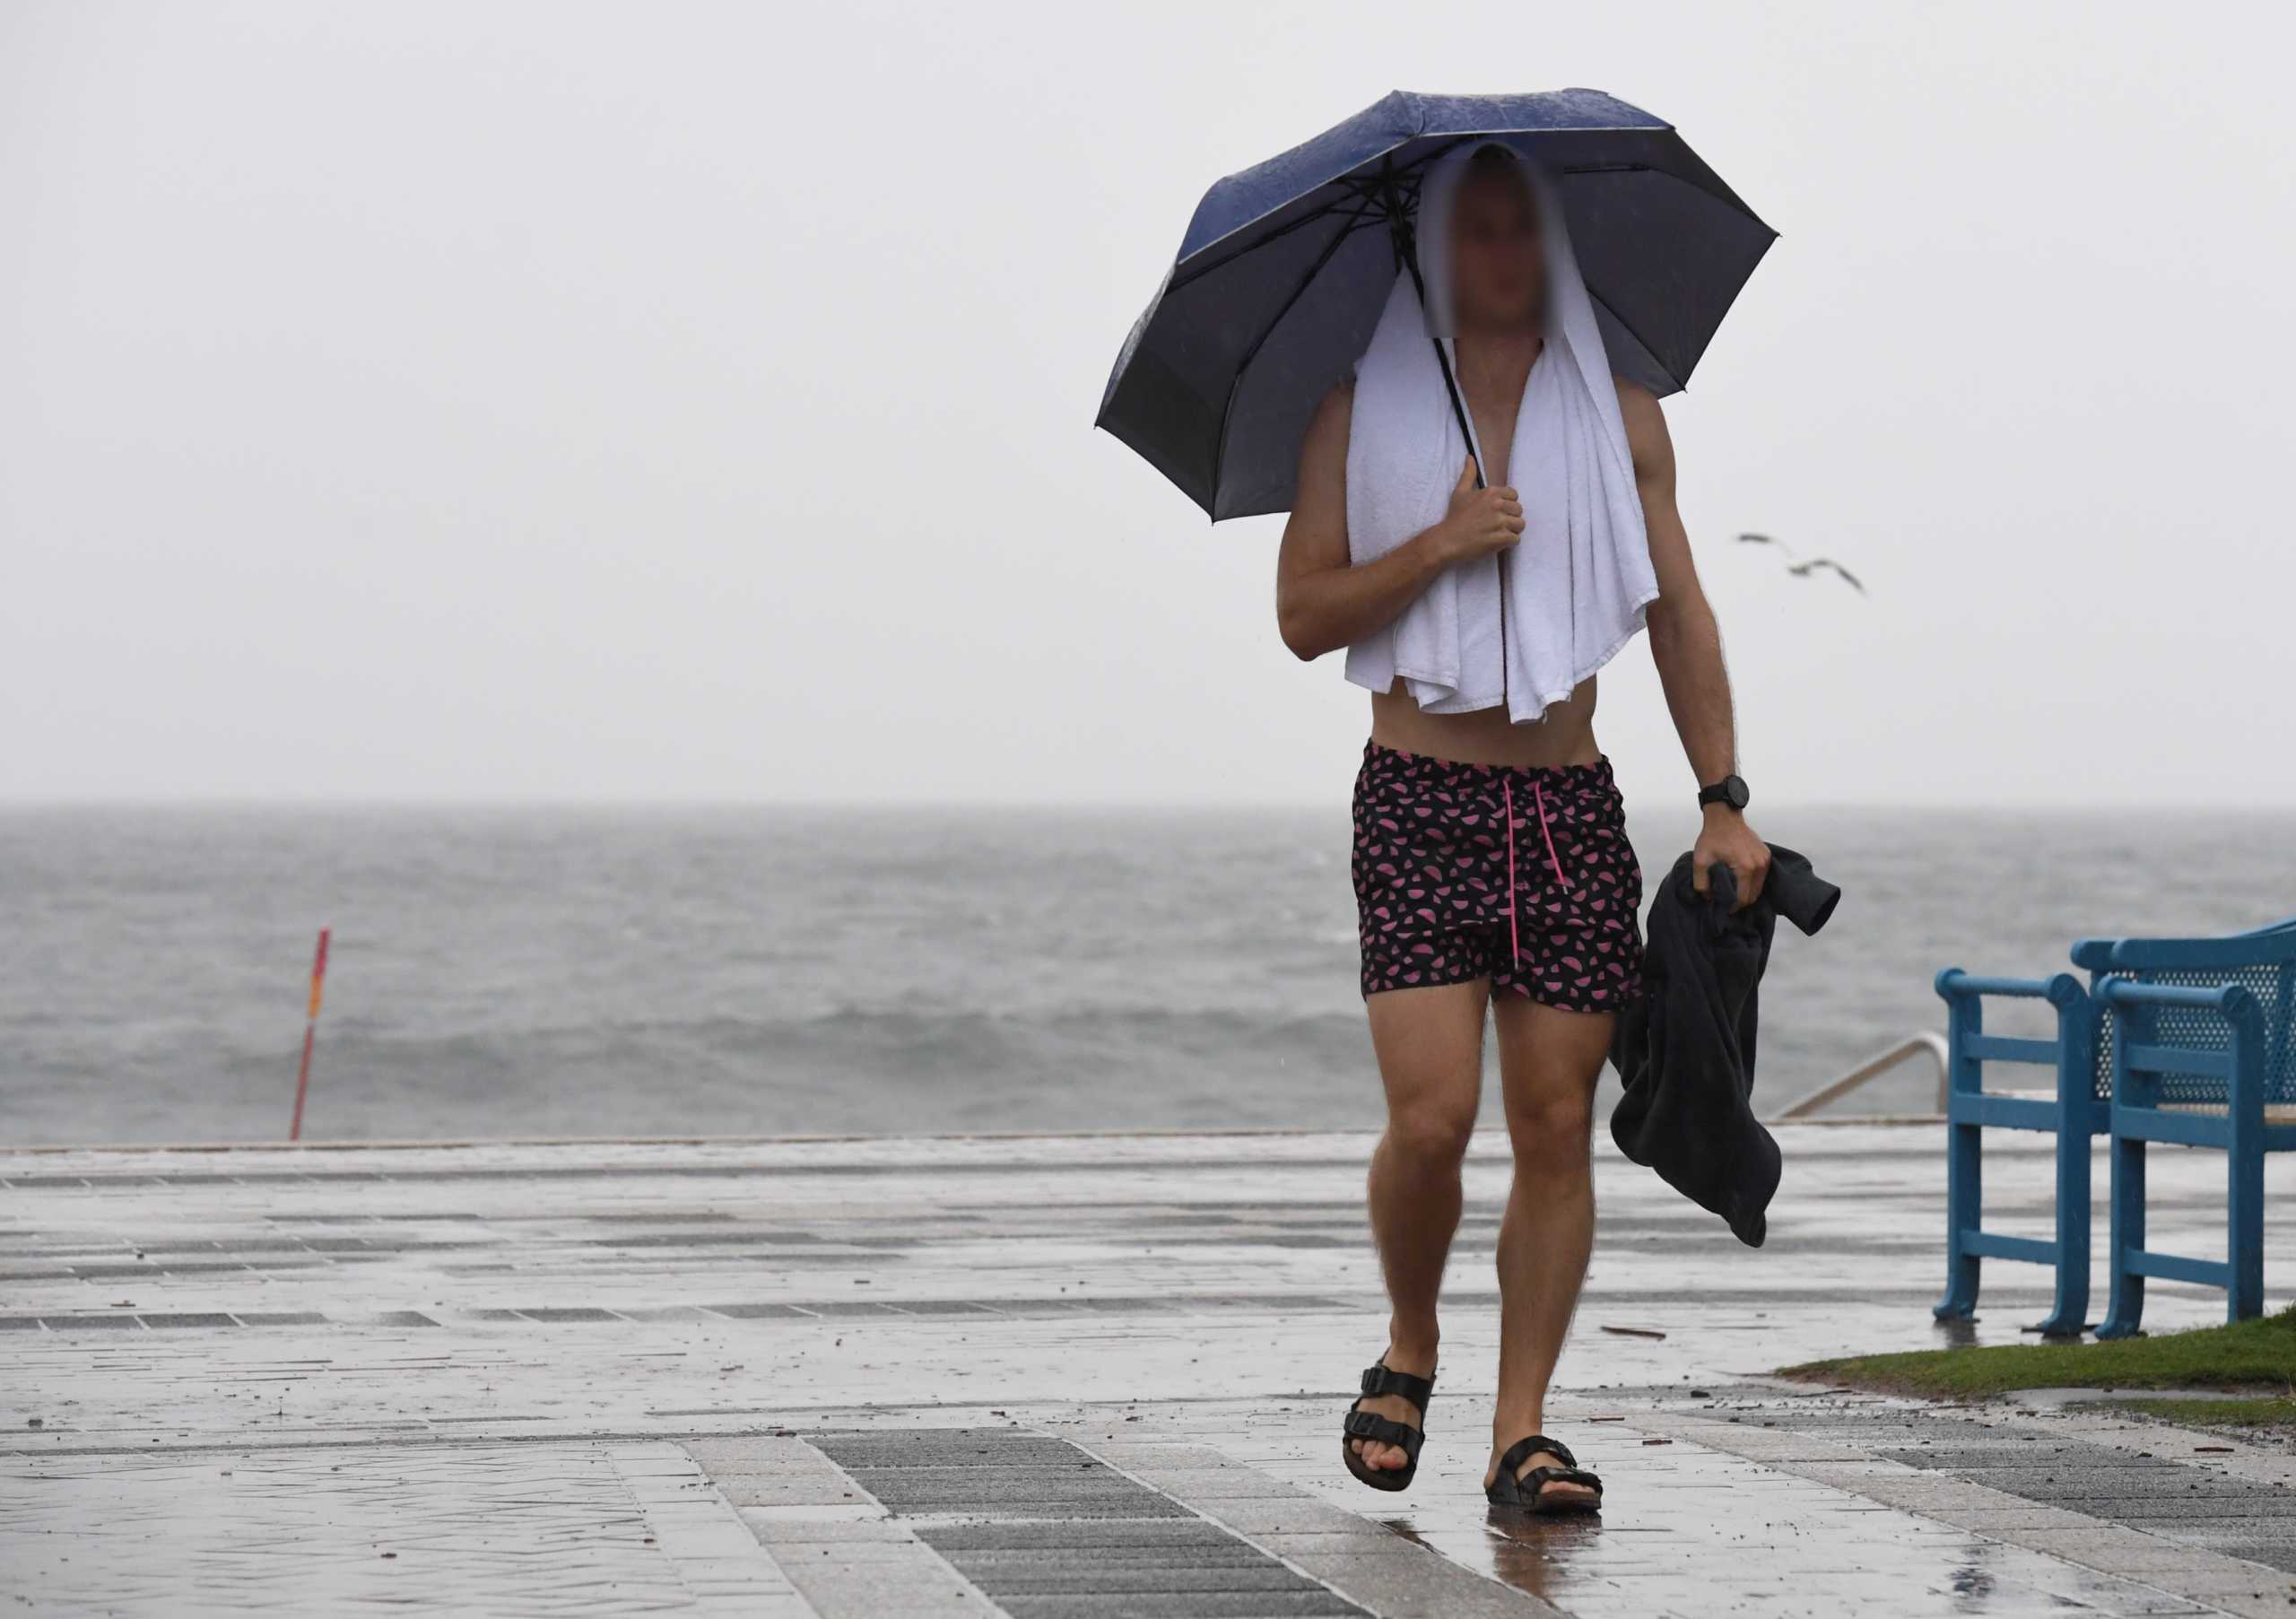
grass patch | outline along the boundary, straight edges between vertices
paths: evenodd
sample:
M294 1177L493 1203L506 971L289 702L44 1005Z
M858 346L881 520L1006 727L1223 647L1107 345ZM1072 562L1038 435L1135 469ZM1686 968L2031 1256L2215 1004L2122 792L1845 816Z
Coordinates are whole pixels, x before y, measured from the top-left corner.
M2196 1427L2252 1427L2296 1428L2296 1398L2273 1397L2254 1398L2191 1399L2170 1397L2137 1398L2109 1402L2110 1406L2175 1423Z
M2107 1389L2184 1388L2277 1389L2296 1393L2296 1306L2282 1313L2230 1325L2101 1343L2056 1343L1943 1349L1825 1360L1782 1369L1780 1376L1881 1391L1945 1398L1979 1397L2022 1388L2060 1387Z

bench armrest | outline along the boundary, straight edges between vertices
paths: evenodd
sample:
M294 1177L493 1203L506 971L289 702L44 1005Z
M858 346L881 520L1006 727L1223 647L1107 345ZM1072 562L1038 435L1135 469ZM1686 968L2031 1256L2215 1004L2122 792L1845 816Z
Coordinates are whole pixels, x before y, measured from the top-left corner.
M2061 1008L2077 1003L2086 993L2077 979L2069 973L2058 973L2045 980L1971 975L1958 968L1947 968L1939 973L1935 982L1935 992L1949 1004L1985 997L2043 999Z

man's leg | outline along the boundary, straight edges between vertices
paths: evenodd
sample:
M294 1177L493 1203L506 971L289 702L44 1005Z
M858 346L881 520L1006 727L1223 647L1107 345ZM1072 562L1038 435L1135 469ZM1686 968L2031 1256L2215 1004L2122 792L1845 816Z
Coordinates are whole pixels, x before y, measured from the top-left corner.
M1370 1215L1392 1306L1387 1364L1396 1371L1432 1377L1439 1346L1437 1301L1448 1254L1461 1213L1460 1170L1475 1119L1480 1095L1483 1034L1490 993L1486 980L1386 991L1368 997L1367 1009L1387 1103L1387 1127L1373 1155L1369 1178ZM1399 1396L1364 1399L1364 1411L1421 1427L1424 1414ZM1407 1461L1401 1449L1372 1441L1353 1441L1370 1467L1399 1471Z
M1514 1156L1514 1177L1498 1240L1498 1270L1501 1298L1501 1343L1492 1449L1485 1484L1495 1479L1500 1457L1514 1441L1543 1431L1543 1405L1578 1296L1592 1247L1595 1210L1590 1160L1594 1090L1609 1048L1613 1016L1562 1010L1502 994L1496 1014L1506 1115ZM1561 1458L1540 1452L1520 1467L1561 1467ZM1547 1494L1591 1494L1578 1486L1549 1484Z

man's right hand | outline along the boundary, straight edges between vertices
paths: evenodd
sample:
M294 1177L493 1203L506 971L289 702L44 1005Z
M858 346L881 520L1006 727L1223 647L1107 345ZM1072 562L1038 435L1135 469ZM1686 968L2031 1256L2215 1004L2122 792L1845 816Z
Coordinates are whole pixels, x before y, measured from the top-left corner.
M1518 544L1526 527L1517 490L1508 486L1482 489L1474 487L1477 467L1470 454L1450 496L1447 515L1431 532L1447 563L1474 560L1509 549Z

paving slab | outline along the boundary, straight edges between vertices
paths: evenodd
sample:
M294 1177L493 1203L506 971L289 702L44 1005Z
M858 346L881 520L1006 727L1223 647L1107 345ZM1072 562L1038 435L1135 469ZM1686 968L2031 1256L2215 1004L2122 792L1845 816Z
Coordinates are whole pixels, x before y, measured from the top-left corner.
M2201 1457L2185 1434L2097 1410L1961 1411L1779 1386L1761 1375L1780 1363L1851 1351L2016 1339L2048 1303L2039 1271L1994 1265L1979 1322L1938 1329L1926 1310L1940 1270L1943 1133L1925 1127L1785 1128L1786 1181L1760 1253L1600 1145L1600 1245L1548 1420L1610 1483L1600 1521L1507 1520L1483 1503L1497 1318L1489 1266L1509 1171L1502 1141L1478 1139L1447 1298L1445 1371L1419 1482L1403 1497L1366 1492L1337 1466L1335 1422L1382 1336L1378 1272L1359 1206L1365 1136L1261 1135L0 1153L0 1595L58 1613L355 1612L383 1603L441 1613L715 1612L787 1616L1126 1615L1422 1616L2287 1612L2296 1589L2296 1457L2248 1443ZM2221 1162L2164 1151L2151 1164L2159 1240L2198 1252L2216 1235ZM2013 1232L2045 1227L2054 1177L2046 1143L1988 1152L1988 1220ZM2294 1164L2274 1161L2270 1272L2296 1254ZM2200 1324L2222 1310L2206 1291L2155 1284L2150 1325Z

